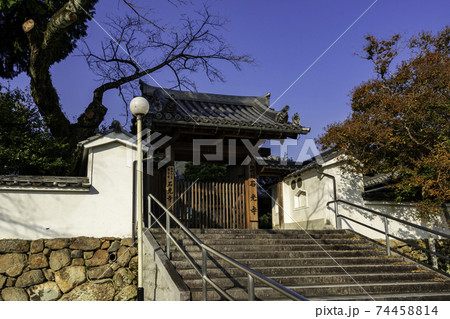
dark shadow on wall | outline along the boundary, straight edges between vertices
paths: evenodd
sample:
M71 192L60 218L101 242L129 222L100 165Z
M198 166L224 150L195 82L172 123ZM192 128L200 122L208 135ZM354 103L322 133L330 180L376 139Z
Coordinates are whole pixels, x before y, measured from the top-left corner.
M332 199L332 195L330 195L325 191L324 187L319 187L319 192L313 195L320 199L313 202L309 199L313 192L305 187L296 187L293 191L290 187L289 190L291 196L286 196L285 200L290 200L291 211L284 210L285 220L285 224L288 217L290 219L301 229L310 229L313 225L313 221L321 218L316 217L320 212L326 205L327 201ZM303 208L294 208L295 203L294 198L298 192L302 190L306 192L308 199L307 203L307 207ZM316 178L320 175L313 175L304 179L303 182L304 182L310 178ZM293 218L295 214L307 215L301 218Z

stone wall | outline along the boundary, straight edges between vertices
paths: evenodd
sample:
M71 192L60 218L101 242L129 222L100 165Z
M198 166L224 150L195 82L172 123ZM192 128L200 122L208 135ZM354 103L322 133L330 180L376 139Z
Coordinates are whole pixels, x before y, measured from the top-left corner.
M421 262L427 264L431 266L433 265L432 260L430 254L425 251L409 245L403 242L397 240L391 239L390 242L390 246L392 250L404 254L413 260ZM436 252L442 255L446 256L450 256L450 240L446 239L435 240L435 248ZM450 275L450 262L438 257L438 268L442 271ZM425 248L430 249L428 240L424 239L407 239L407 241L421 247ZM383 245L385 245L385 240L376 240Z
M41 239L30 241L26 240L0 239L0 300L11 301L41 300L45 301L62 300L102 300L106 301L117 300L121 301L136 300L137 294L137 249L133 245L132 239L79 237L66 239Z

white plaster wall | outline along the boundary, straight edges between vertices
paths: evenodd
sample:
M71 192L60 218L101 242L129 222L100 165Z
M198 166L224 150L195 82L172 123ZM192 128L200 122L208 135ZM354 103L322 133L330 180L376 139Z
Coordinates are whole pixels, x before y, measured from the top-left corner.
M302 185L299 189L297 185L293 190L290 183L294 180L297 181L298 177L285 180L283 184L285 209L284 214L286 228L291 229L306 228L304 229L322 228L327 220L334 220L334 216L329 217L334 214L325 204L332 199L332 191L329 186L326 179L320 177L313 169L301 175L302 181ZM300 190L306 192L306 206L300 207L295 207L294 199Z
M283 188L285 215L285 228L296 228L315 229L320 228L320 219L325 223L329 222L331 227L336 228L335 207L334 203L327 207L326 203L333 199L333 183L331 178L325 176L321 177L315 168L301 174L303 182L301 189L307 191L307 207L294 209L294 197L298 192L300 188L291 189L291 181L296 178L285 179ZM363 187L363 180L361 175L341 171L341 164L334 159L325 164L322 172L335 176L337 189L337 198L351 202L382 213L443 232L449 233L444 221L441 219L436 223L442 227L428 225L415 218L416 208L411 204L388 202L382 202L364 201L362 197ZM380 230L384 230L384 218L344 204L339 204L338 209L339 214L346 216ZM427 238L427 233L393 221L389 221L389 232L393 235L403 238ZM361 225L342 218L341 226L355 231L371 238L384 238L384 235Z
M407 221L411 223L449 234L448 228L443 219L438 219L431 223L425 223L416 218L416 209L413 204L407 203L380 202L364 201L363 206L370 209ZM380 230L385 230L384 218L361 210L344 205L340 205L339 210L340 214L350 217L370 226ZM413 227L392 220L388 220L389 233L400 238L428 238L428 233ZM353 222L344 219L342 222L342 227L354 230L368 237L373 238L384 239L384 235Z
M16 238L29 239L86 236L100 237L104 236L131 237L132 231L132 169L129 164L129 155L130 149L119 143L115 142L90 148L89 164L93 164L88 175L91 179L92 186L88 192L32 191L25 189L17 191L0 190L0 238Z
M362 197L363 187L363 179L361 175L342 171L340 166L334 165L327 172L336 176L338 193L338 199L345 200L396 218L398 218L414 224L434 229L445 233L447 229L422 222L417 217L417 210L412 203L398 203L390 201L381 202L371 201L365 201ZM385 228L384 217L378 216L369 212L343 204L339 204L339 214L350 217L362 223L383 231ZM389 233L400 238L427 238L429 234L416 228L392 220L388 220ZM342 228L348 228L374 239L383 239L385 235L348 220L342 219ZM442 219L438 223L442 225Z

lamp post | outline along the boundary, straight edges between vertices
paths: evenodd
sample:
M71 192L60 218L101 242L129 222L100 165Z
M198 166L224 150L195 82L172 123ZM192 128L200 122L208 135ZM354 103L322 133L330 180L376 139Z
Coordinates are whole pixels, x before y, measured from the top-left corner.
M134 97L130 103L130 109L133 115L135 115L137 119L137 194L137 225L138 229L137 233L138 249L138 301L144 301L143 275L143 240L142 236L143 224L143 197L142 199L143 170L142 137L142 117L148 113L149 109L149 103L144 97Z

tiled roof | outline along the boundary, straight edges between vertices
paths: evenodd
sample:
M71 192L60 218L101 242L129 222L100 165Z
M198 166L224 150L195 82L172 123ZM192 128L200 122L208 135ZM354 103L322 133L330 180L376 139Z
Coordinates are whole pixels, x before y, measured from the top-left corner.
M307 134L311 129L295 123L289 123L287 119L287 112L282 111L278 112L269 107L270 103L270 94L258 97L252 97L223 95L199 93L181 91L165 89L151 86L141 82L142 95L150 102L150 110L145 119L146 122L171 123L205 126L230 127L261 130L280 131L293 134ZM300 122L298 117L295 122Z
M337 151L328 150L316 156L301 163L299 169L290 174L286 176L287 178L291 177L295 177L306 171L315 167L319 167L320 166L324 163L334 158L338 155L342 153Z
M383 174L378 174L374 176L368 177L369 176L364 176L363 180L365 189L370 188L388 183L388 182L392 181L393 177L393 174L381 173Z
M280 169L285 170L292 171L296 170L300 168L302 163L298 163L294 161L290 160L284 160L272 156L268 157L262 157L257 160L258 163L262 166L275 169Z
M37 187L42 187L59 189L70 188L89 188L91 185L87 177L70 177L48 176L36 176L14 175L0 175L0 187L6 188L11 187L28 187L32 188Z
M106 136L111 133L115 132L116 133L121 133L130 138L131 139L135 138L136 137L132 134L128 132L123 129L118 121L113 121L109 129L101 133L98 133L84 140L79 142L79 145L84 145Z
M314 157L299 164L296 163L297 170L293 172L286 176L286 178L295 177L308 170L316 167L320 167L322 164L327 162L343 152L338 151L328 150ZM364 176L363 178L364 188L367 189L373 188L377 186L383 185L390 182L395 178L396 174L392 173L384 173L373 176Z

